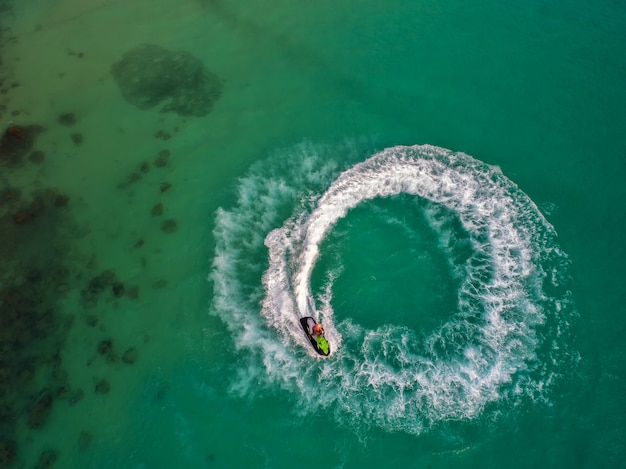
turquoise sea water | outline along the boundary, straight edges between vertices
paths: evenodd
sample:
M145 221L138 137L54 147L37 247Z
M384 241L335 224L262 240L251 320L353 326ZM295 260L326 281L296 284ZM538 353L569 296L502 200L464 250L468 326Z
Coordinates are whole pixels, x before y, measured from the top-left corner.
M252 467L291 468L313 463L331 467L622 467L626 443L623 259L626 133L626 9L620 2L406 2L228 2L224 0L0 2L0 115L5 125L0 156L2 297L0 467ZM186 53L133 90L164 99L156 106L140 110L112 72L128 53L144 43ZM296 320L310 314L324 323L333 353L327 359L315 356ZM194 114L207 100L197 63L220 79L211 108ZM167 60L148 56L128 79ZM178 96L174 109L160 113L169 96Z

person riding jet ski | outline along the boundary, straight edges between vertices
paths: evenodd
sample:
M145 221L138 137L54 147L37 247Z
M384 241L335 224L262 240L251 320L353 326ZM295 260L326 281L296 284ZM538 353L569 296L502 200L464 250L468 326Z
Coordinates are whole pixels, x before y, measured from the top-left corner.
M313 327L310 335L311 337L320 336L324 336L325 333L322 325L318 323L316 323Z

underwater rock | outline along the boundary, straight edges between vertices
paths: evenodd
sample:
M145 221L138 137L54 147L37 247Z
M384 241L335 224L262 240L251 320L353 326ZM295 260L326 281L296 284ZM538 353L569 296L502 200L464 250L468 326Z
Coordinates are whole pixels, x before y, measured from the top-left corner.
M112 291L115 297L119 298L123 296L125 292L125 288L122 282L115 282L112 287Z
M58 116L58 122L66 126L71 126L75 124L76 123L76 119L74 114L72 113L65 113Z
M109 338L98 343L97 350L100 355L107 355L111 353L112 351L112 342Z
M48 417L53 403L53 399L52 395L49 391L45 390L35 401L28 412L28 426L34 429L41 428L44 424Z
M88 291L91 293L96 294L100 293L104 290L106 286L101 280L99 277L94 277L90 282L88 286Z
M160 186L160 192L163 193L169 190L171 187L172 186L171 183L167 182L162 182Z
M131 173L130 173L124 182L120 183L118 186L119 189L127 189L130 185L135 183L141 180L143 175L139 172L135 171Z
M208 71L200 61L189 53L182 51L169 51L156 45L147 45L143 44L125 53L121 60L114 64L111 70L123 96L130 103L143 110L161 105L161 112L175 112L182 116L202 116L208 114L221 94L221 81L216 75Z
M117 278L114 272L110 270L106 270L93 278L92 278L86 290L94 294L97 294L102 292L117 281Z
M53 449L49 450L46 450L41 453L37 463L34 467L37 469L47 469L53 466L56 461L58 457L58 451Z
M116 275L112 270L108 269L103 271L100 275L101 280L107 284L111 284L117 280L117 276Z
M79 58L84 58L84 53L82 52L78 52L67 49L69 50L67 52L69 56L73 56Z
M4 131L0 140L0 163L10 166L16 166L22 163L23 159L32 149L37 136L44 130L42 126L31 125L29 126L13 126L9 127Z
M26 210L21 210L17 212L13 215L13 220L16 225L24 225L28 223L34 219L34 215L30 212Z
M107 394L110 390L110 386L109 384L106 380L102 379L96 384L95 391L98 394Z
M157 204L152 208L152 209L151 213L153 217L162 215L163 211L163 204L161 203Z
M129 364L133 364L137 361L138 357L138 351L133 347L131 347L123 354L122 359L125 363Z
M55 394L57 399L62 400L68 399L70 396L70 390L67 386L63 385L59 385L61 386L57 387L56 392Z
M150 170L150 166L149 163L145 162L142 162L140 165L140 171L144 173L146 173Z
M176 221L172 219L164 220L161 226L162 231L166 233L173 233L177 231L177 225Z
M166 149L160 151L156 159L155 160L155 166L160 167L165 167L168 163L170 155L170 151Z
M164 140L168 140L171 138L171 134L166 131L162 130L160 130L155 133L155 138Z

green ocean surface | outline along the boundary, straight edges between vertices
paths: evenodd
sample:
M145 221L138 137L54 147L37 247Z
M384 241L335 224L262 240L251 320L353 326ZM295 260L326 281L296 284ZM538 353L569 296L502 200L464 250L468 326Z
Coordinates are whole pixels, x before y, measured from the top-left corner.
M259 3L246 0L0 1L0 117L4 125L0 157L0 289L2 303L0 365L0 467L127 468L290 468L313 464L329 467L624 467L626 364L623 273L626 185L626 6L616 1L581 2L336 1ZM324 323L332 352L329 358L315 356L296 320L310 314ZM138 49L134 70L121 84L114 67ZM148 56L146 43L171 56Z

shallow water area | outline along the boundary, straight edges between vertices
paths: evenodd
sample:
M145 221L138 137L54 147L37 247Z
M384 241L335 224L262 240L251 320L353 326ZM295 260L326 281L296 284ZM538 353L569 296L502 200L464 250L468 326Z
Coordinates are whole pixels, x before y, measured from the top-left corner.
M328 467L620 466L624 444L621 390L624 361L621 288L623 174L625 93L623 87L626 11L611 1L562 5L439 2L319 2L312 4L169 0L0 1L0 116L3 123L0 159L0 318L0 467L295 467L313 440L322 450ZM333 350L329 359L315 356L296 320L308 312L324 323ZM140 54L132 75L144 85L134 88L115 68L131 50ZM169 65L141 74L152 63Z
M54 230L55 237L42 252L40 260L16 259L16 269L33 268L32 263L56 262L66 273L56 297L46 296L46 304L64 324L72 325L59 337L61 349L49 365L32 362L36 374L15 405L32 413L42 398L35 397L45 391L52 396L36 425L19 419L6 436L17 443L16 459L22 464L55 464L67 467L84 467L94 463L94 455L108 452L132 439L132 409L145 379L157 369L164 371L176 366L189 350L203 350L204 336L197 319L207 320L197 313L206 305L205 281L199 275L198 249L207 243L207 231L193 229L206 215L206 203L180 190L198 183L193 165L173 161L178 155L192 155L199 147L190 148L189 132L194 129L180 116L140 111L126 104L110 74L111 63L132 43L155 37L160 28L148 18L143 31L134 23L116 23L117 36L104 40L109 18L132 17L155 6L136 2L123 4L68 2L53 7L35 2L12 9L14 22L9 25L14 38L3 50L6 78L18 84L6 96L6 113L19 128L35 122L46 130L37 136L33 149L43 151L43 163L25 161L18 166L3 168L4 180L20 186L23 197L43 186L60 190L69 201L62 209L66 219L52 227L38 212L34 227L26 226L22 230ZM198 12L162 5L176 11L181 26ZM51 243L63 245L62 258L50 251ZM42 82L38 71L47 69L47 80ZM100 348L103 342L109 342L106 352ZM41 270L46 282L49 272Z

